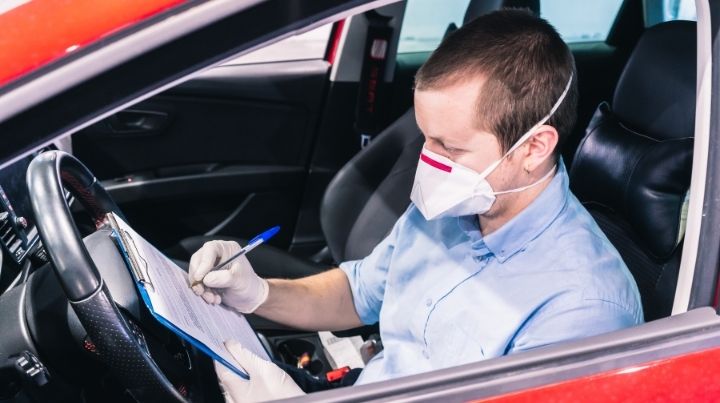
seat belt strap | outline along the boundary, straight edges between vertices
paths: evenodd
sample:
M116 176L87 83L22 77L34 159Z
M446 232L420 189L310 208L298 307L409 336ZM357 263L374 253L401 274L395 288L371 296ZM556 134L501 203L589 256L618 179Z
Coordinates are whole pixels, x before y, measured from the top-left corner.
M368 21L368 27L363 56L362 67L356 106L355 123L355 130L360 136L361 149L368 145L372 139L384 126L386 96L387 86L384 79L386 74L388 52L393 30L389 23L393 17L385 17L374 11L370 11L364 14Z

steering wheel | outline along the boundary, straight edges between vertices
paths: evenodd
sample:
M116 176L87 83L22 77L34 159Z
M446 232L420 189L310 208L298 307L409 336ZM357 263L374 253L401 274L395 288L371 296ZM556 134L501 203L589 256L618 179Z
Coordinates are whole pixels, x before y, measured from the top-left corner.
M104 225L106 213L113 212L122 216L116 204L90 171L76 157L61 151L49 151L37 156L30 164L27 174L28 185L39 234L62 287L77 317L97 349L98 359L108 367L113 375L129 392L136 399L142 401L185 401L136 337L112 297L86 247L74 222L65 195L64 187L78 199L92 217L98 229Z

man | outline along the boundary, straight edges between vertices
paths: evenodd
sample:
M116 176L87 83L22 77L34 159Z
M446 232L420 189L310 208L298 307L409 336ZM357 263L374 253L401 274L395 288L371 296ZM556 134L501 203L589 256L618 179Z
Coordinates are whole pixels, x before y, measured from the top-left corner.
M208 242L190 260L190 280L204 282L193 290L210 303L223 303L245 313L254 312L269 319L295 327L312 330L339 330L379 322L384 351L370 361L356 383L367 383L486 359L624 328L644 321L638 290L625 264L586 210L569 191L567 171L560 157L560 146L574 125L577 90L572 54L551 25L521 10L504 10L480 17L449 36L417 73L415 91L416 120L426 139L419 161L410 205L387 237L365 259L341 263L339 268L299 280L259 279L246 259L235 262L230 271L208 272L210 267L239 248L232 242ZM248 382L233 378L226 369L218 368L219 376L230 397L259 399L290 396L302 392L274 365L263 362L234 343L228 346L247 370L258 375Z

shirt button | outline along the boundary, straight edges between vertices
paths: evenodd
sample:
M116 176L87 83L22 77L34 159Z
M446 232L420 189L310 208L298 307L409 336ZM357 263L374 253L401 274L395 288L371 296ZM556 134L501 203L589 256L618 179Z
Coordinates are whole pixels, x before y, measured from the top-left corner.
M422 352L423 356L427 359L429 359L429 355L428 351L424 349Z
M425 302L425 304L428 308L429 307L432 305L432 300L431 298L427 298Z

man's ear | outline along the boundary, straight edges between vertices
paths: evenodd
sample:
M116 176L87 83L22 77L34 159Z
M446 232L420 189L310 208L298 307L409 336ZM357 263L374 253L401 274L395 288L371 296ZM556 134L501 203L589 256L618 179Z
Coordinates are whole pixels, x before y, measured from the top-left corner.
M527 140L527 150L525 157L523 169L529 172L533 171L551 158L558 144L559 139L559 135L557 131L553 126L547 125L542 125L535 129L535 133Z

